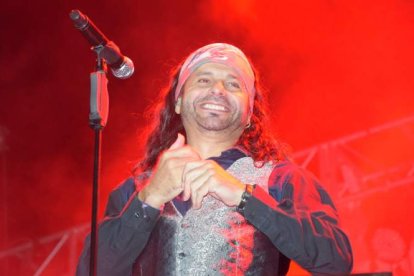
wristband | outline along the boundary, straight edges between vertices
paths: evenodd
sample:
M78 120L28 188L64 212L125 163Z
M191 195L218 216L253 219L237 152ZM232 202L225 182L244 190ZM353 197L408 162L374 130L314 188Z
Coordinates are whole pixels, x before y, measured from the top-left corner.
M237 211L242 214L244 214L244 210L247 202L249 199L253 194L253 192L256 186L256 184L253 185L247 184L246 183L245 190L242 195L241 200L238 206L237 207Z

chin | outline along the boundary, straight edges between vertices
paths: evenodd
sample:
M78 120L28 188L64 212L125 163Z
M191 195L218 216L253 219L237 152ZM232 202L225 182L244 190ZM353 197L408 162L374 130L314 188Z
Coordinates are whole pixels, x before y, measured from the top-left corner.
M203 129L209 131L232 131L240 127L240 125L238 126L235 125L230 122L226 121L208 120L204 120L206 121L198 121L198 125Z
M213 125L211 125L199 124L200 127L205 130L210 131L222 131L227 129L227 126Z

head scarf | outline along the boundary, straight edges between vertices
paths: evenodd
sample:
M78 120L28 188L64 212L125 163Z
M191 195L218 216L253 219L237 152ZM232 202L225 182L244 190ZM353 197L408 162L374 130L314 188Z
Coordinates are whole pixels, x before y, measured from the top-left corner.
M175 93L175 99L177 100L186 81L193 72L202 65L209 63L218 63L226 65L232 68L237 74L249 95L250 111L253 112L253 107L255 92L254 84L255 78L253 70L245 54L238 48L232 45L224 43L213 43L200 48L188 56L181 68Z

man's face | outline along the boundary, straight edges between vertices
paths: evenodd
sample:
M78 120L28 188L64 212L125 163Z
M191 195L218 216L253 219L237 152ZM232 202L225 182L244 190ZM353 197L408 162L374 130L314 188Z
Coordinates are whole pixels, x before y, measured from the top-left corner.
M247 123L249 115L249 95L244 85L233 69L225 65L216 63L208 63L201 66L190 75L184 86L182 94L176 107L176 112L182 115L183 124L186 128L197 127L209 131L233 131L237 129L243 129Z

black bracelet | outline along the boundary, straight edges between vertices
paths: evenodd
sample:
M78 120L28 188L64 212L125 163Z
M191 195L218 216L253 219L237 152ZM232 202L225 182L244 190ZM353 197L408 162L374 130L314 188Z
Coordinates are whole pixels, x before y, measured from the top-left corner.
M252 185L248 184L246 184L245 190L242 195L241 200L238 206L237 207L237 211L242 214L244 215L244 210L247 202L252 195L254 190L256 186L256 184Z

